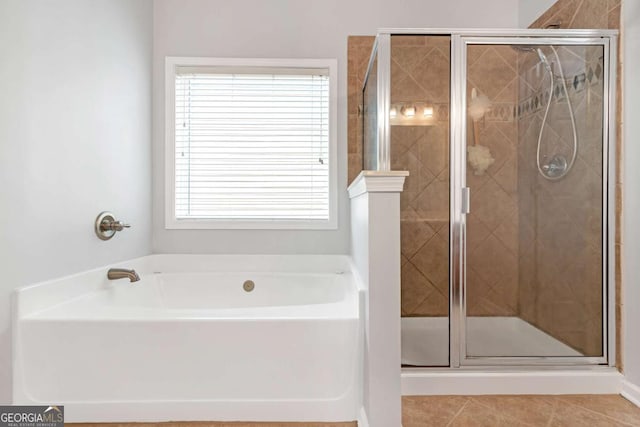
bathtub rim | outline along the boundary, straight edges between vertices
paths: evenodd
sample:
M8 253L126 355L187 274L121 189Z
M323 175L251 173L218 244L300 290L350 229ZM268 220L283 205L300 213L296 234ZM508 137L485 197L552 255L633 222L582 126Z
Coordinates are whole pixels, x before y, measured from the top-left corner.
M335 276L331 273L309 273L318 276L328 276L326 280L337 280L329 285L341 288L340 299L315 303L311 302L248 306L220 306L208 308L196 307L180 307L145 305L137 305L134 301L130 304L110 304L114 294L125 295L127 291L138 285L129 283L125 281L109 284L108 288L98 289L38 310L28 312L16 317L16 321L43 321L62 322L66 321L99 322L120 322L207 321L244 320L248 321L289 320L343 320L358 319L359 291L353 275L347 271ZM291 274L274 272L275 278L280 274ZM300 273L301 278L305 277L305 273ZM153 283L149 282L148 286L153 287ZM179 275L184 273L168 273ZM232 273L219 273L223 275ZM317 286L323 286L322 282Z
M88 294L121 284L117 281L109 281L106 277L106 271L110 268L133 268L144 274L160 271L166 273L217 272L248 272L335 273L340 271L351 273L357 291L362 290L362 284L348 255L277 255L235 254L231 255L203 254L152 254L122 261L16 288L11 293L12 321L42 310L83 297ZM81 281L83 277L90 280Z

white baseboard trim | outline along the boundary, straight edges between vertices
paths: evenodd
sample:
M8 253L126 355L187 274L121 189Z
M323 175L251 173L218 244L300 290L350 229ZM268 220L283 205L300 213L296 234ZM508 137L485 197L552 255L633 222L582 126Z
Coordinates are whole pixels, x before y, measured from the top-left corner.
M622 389L620 394L635 405L640 407L640 387L626 380L622 380Z
M369 424L366 412L364 408L365 407L361 407L359 413L357 424L358 427L369 427Z
M428 369L406 368L402 370L402 395L475 395L498 394L617 394L621 392L624 377L614 368L608 368L593 370L568 370L495 372L463 371L450 372L446 371L429 371ZM635 391L636 402L640 402L640 388L633 386Z

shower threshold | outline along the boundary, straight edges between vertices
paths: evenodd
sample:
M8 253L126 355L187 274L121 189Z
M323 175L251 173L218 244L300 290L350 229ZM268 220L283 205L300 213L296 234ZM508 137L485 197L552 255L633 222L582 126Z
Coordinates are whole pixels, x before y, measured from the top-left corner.
M468 317L466 323L467 353L471 356L483 357L502 356L512 357L551 356L582 356L582 354L553 337L518 317ZM402 332L402 364L410 366L449 366L449 317L404 317L401 324Z

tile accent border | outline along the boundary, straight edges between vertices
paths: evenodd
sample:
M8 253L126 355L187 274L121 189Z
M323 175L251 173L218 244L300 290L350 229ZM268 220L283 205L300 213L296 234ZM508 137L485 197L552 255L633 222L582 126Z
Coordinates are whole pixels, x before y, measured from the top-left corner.
M565 81L570 96L574 93L578 93L582 92L589 87L602 83L604 75L601 61L589 64L584 72L566 78ZM518 118L525 117L536 113L547 105L549 94L548 86L542 84L543 87L538 90L518 104L515 114ZM564 90L564 86L559 78L554 84L553 99L555 102L564 101L567 95Z

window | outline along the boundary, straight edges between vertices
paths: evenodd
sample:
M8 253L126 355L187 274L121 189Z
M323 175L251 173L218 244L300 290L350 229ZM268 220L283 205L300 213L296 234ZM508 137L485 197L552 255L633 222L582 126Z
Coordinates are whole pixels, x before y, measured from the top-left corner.
M269 229L288 228L313 229L336 228L336 90L336 60L251 60L171 57L166 59L166 169L166 228L258 228Z

